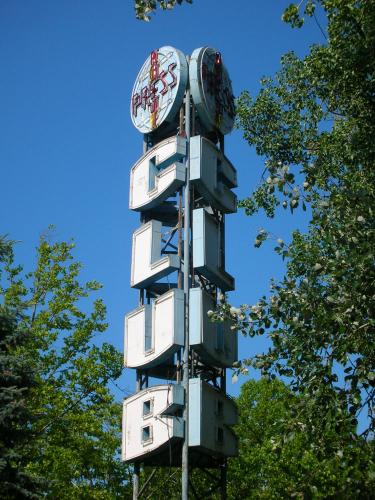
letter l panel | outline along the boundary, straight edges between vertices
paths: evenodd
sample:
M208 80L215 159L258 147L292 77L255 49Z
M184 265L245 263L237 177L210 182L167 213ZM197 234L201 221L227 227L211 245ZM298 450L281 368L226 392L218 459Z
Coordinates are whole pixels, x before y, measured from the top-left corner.
M144 224L133 233L132 250L131 283L131 287L136 288L144 288L160 279L178 269L180 265L180 259L177 255L172 254L161 256L161 238L162 224L160 221L152 220Z

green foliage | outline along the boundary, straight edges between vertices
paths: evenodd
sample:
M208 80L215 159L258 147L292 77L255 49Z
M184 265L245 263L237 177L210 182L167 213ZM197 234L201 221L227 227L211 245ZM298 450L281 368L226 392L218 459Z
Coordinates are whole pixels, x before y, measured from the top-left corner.
M40 484L36 478L32 478L26 471L28 442L31 436L32 415L27 403L31 388L35 386L35 381L33 373L30 369L30 360L25 356L19 356L17 350L26 343L26 334L17 328L17 311L7 308L0 304L0 490L3 498L13 499L20 498L36 498ZM5 237L0 237L0 262L6 260L12 252L12 242Z
M25 356L17 356L17 350L24 345L26 338L25 333L18 330L16 317L9 311L0 306L0 487L2 498L12 499L25 498L36 498L40 484L38 480L26 472L28 443L32 435L31 428L32 416L27 404L31 388L35 386L34 374L30 369L30 360Z
M311 217L307 234L294 231L290 244L278 244L275 249L286 261L286 272L282 282L272 284L270 296L261 298L256 305L239 307L237 314L227 303L222 306L220 315L228 315L237 321L237 327L247 336L267 335L272 343L269 351L245 360L237 368L237 373L251 365L269 377L280 375L288 378L294 391L302 396L303 411L308 421L305 432L311 441L328 455L350 446L362 446L356 432L359 415L368 414L363 434L370 438L374 429L373 411L375 394L374 305L375 277L373 251L375 247L374 229L375 143L375 5L373 1L359 2L352 0L324 0L305 4L305 15L314 15L314 8L319 6L327 15L327 44L311 46L309 54L301 60L292 52L283 57L280 70L274 78L263 79L260 94L255 99L245 91L237 102L238 124L243 130L245 138L265 160L265 172L260 185L253 195L241 203L250 215L263 208L270 217L280 205L293 211L299 207L311 206ZM300 6L289 6L283 18L295 26L303 25L299 10ZM259 247L269 236L264 230L254 245ZM327 439L332 431L339 432L341 443Z
M176 4L181 5L184 1L188 3L192 3L192 0L135 0L135 11L137 19L145 21L149 21L151 19L149 14L153 12L159 7L164 10L169 10L174 8Z
M29 407L34 417L27 470L31 474L45 477L44 495L48 498L112 498L129 492L129 469L121 463L119 455L121 407L114 400L108 388L108 382L119 377L122 367L121 355L108 343L94 344L94 337L106 329L104 304L98 299L91 304L86 302L89 296L101 287L95 280L84 284L79 283L80 264L74 262L72 252L73 244L63 243L50 244L43 238L37 251L37 263L35 271L24 275L20 266L15 266L12 252L8 250L2 270L1 292L4 306L21 311L18 329L27 332L27 342L16 351L19 357L25 356L29 359L36 383L28 398Z
M239 439L240 452L238 458L229 460L228 483L228 498L242 498L262 499L281 498L370 498L374 487L374 463L369 458L374 444L361 440L360 446L340 449L330 455L324 455L305 432L309 424L302 410L304 397L293 395L288 387L279 380L268 381L264 378L258 381L250 380L243 384L237 402L239 410L239 423L235 429ZM326 435L326 439L339 445L340 441L339 433L332 431ZM298 418L298 429L290 424Z

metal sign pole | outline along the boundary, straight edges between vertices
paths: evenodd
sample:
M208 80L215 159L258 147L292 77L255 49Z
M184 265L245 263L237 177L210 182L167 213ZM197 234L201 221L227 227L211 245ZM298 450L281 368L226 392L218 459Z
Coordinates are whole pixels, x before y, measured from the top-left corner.
M226 394L225 371L238 358L237 332L232 331L229 324L214 325L209 320L209 312L217 307L219 289L223 293L234 290L234 279L225 269L225 214L236 212L236 194L231 190L237 186L236 170L224 154L224 135L232 131L234 120L234 105L231 82L219 52L209 47L196 48L190 58L171 46L164 46L151 52L138 74L132 92L130 111L133 124L144 135L143 154L130 170L129 209L140 213L140 226L133 232L130 286L139 290L138 307L125 315L125 336L124 365L137 370L137 384L135 393L123 402L122 457L125 462L133 464L133 500L143 497L157 469L140 485L140 466L181 466L181 499L188 500L190 493L199 498L189 472L195 467L216 468L217 474L207 474L215 480L214 490L220 488L222 500L226 500L226 458L237 454L237 442L230 428L237 423L237 412L233 402ZM164 383L153 385L153 378L163 379Z
M186 176L184 214L184 284L185 310L185 342L183 356L183 383L185 395L185 404L183 413L184 425L184 439L182 451L182 500L188 500L189 486L189 454L188 452L189 438L188 432L189 428L189 333L189 300L190 246L190 182L189 178L190 174L190 160L189 156L190 140L190 131L191 127L190 120L190 89L188 88L185 95L185 126L187 142L187 151L185 164L186 166Z
M133 500L138 500L139 496L140 484L140 463L133 463ZM137 370L136 377L136 392L141 391L142 387L142 374L141 370ZM148 139L147 134L143 134L143 154L147 152L148 146ZM143 289L139 291L139 296L138 300L139 306L142 306L144 302L144 291ZM140 216L140 221L142 224L142 213Z

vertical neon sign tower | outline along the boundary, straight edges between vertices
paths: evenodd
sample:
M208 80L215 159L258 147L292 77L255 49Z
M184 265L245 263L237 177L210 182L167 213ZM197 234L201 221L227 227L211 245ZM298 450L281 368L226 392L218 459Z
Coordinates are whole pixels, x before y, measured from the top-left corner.
M148 479L141 488L139 480L140 465L161 466L182 466L182 499L187 500L189 488L189 470L195 467L220 470L210 491L220 488L222 498L226 498L226 458L237 454L237 441L232 429L237 420L237 411L233 402L226 394L226 371L237 359L237 332L231 330L230 322L211 323L208 312L215 309L221 295L234 289L234 278L225 271L225 215L236 212L236 197L232 190L237 186L236 170L224 154L224 135L231 131L234 121L234 106L231 82L219 52L208 47L196 49L189 59L177 49L166 46L152 52L138 74L131 97L131 115L134 126L144 135L143 155L131 169L129 208L140 213L140 227L134 231L132 242L131 287L139 290L139 306L125 316L125 366L137 370L136 393L125 400L123 409L122 460L134 464L133 498L137 499L149 487ZM150 384L156 379L162 382Z

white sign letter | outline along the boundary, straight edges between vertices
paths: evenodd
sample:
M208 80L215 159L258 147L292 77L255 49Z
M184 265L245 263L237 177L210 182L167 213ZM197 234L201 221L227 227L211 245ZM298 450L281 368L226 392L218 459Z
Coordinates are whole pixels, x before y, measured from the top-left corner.
M185 165L179 162L186 154L186 139L178 136L173 136L161 142L151 149L132 167L130 177L130 185L129 206L131 210L143 211L154 207L158 205L174 193L185 181Z
M162 223L160 221L152 220L144 224L133 233L132 252L131 281L131 287L138 288L143 288L178 269L180 265L180 258L174 254L170 254L163 256L161 254Z
M183 290L177 289L172 289L154 300L151 304L146 304L139 307L125 316L125 354L124 356L125 366L129 368L148 368L162 363L175 353L184 343L184 294Z

